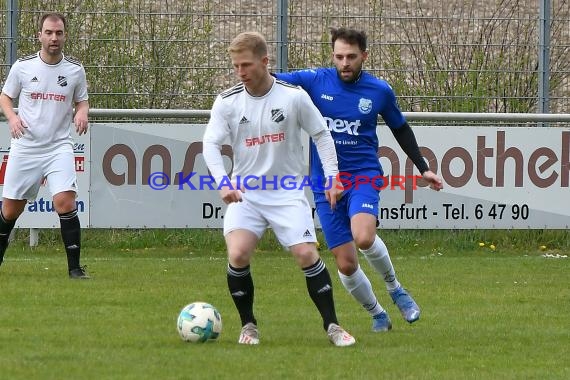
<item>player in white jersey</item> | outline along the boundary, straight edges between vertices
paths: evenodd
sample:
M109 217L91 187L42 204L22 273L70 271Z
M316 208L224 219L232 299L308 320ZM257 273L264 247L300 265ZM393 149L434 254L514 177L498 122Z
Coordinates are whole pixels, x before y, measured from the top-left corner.
M224 233L228 255L227 280L229 290L240 316L242 328L238 342L242 344L259 344L259 339L256 319L253 312L254 286L250 269L250 261L256 245L267 228L271 227L282 245L291 252L305 275L308 292L320 313L330 341L337 346L348 346L355 343L355 339L338 325L335 309L330 275L316 248L315 231L310 207L302 189L283 186L283 179L293 182L302 179L303 159L300 130L305 130L314 140L322 160L325 174L331 179L327 197L333 209L342 190L335 180L338 173L336 153L331 136L322 117L304 90L276 80L269 74L267 44L261 33L247 32L240 34L233 40L228 49L234 70L241 83L222 93L215 100L203 140L203 152L206 163L219 187L222 200L228 205L224 219ZM222 145L227 142L232 145L234 166L231 185L221 155Z
M8 245L8 239L17 219L23 213L27 200L34 200L44 179L53 197L54 207L59 216L62 236L67 256L69 277L73 279L89 279L80 263L80 222L77 214L76 199L77 185L71 127L72 120L79 135L87 133L89 105L85 72L81 63L64 56L63 49L66 39L66 21L64 16L58 13L47 13L40 18L38 37L42 48L38 53L19 59L12 67L0 94L0 105L7 119L12 138L3 191L3 200L0 215L0 265ZM14 112L14 101L18 98L18 114Z

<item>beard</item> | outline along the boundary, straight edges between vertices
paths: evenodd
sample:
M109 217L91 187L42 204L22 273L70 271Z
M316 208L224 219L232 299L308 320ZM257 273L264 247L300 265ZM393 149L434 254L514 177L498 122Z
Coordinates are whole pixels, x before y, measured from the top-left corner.
M362 70L362 65L361 65L355 70L351 70L351 75L347 77L345 72L344 74L342 70L336 69L337 73L338 76L340 80L346 83L352 83L356 82L359 78Z

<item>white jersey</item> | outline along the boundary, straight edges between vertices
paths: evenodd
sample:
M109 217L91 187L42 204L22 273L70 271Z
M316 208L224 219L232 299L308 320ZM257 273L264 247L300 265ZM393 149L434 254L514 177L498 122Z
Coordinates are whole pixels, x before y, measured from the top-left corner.
M52 153L60 149L72 149L71 128L74 103L88 100L86 77L83 66L78 62L64 56L62 60L56 64L45 63L40 57L39 52L20 59L12 66L2 90L8 96L13 99L18 98L18 114L26 127L24 136L18 139L12 139L11 144L10 154L33 155Z
M214 145L219 150L224 142L232 145L234 163L232 179L255 176L260 179L255 183L263 190L273 190L272 180L277 179L277 188L284 177L299 180L304 173L304 161L301 128L312 136L322 131L327 131L326 123L306 92L299 87L274 79L274 83L266 95L257 97L250 95L241 83L221 93L215 100L203 140L205 147L205 159L218 185L227 174L223 168L206 155L206 145ZM263 179L269 182L267 186L263 186ZM265 193L265 198L270 194Z

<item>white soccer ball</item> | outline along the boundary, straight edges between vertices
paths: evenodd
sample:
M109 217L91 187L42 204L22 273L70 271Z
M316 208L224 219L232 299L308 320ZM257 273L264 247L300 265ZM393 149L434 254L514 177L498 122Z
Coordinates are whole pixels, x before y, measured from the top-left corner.
M177 329L180 336L184 341L189 342L199 343L216 340L220 335L222 328L222 321L221 316L217 309L209 303L201 302L194 302L185 306L181 311L177 320Z

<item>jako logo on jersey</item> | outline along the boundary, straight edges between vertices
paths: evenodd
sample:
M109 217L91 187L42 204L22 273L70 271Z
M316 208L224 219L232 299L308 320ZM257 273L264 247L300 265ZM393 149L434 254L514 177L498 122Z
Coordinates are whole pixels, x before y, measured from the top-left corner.
M363 203L361 207L370 209L374 209L373 205L368 203Z
M372 109L372 101L369 99L361 98L359 101L358 108L361 113L366 114L370 113Z
M67 82L66 77L62 76L58 76L58 78L57 82L60 86L64 87L67 86Z
M334 100L333 96L328 95L324 94L323 95L322 93L321 98L327 100L332 101Z
M30 96L32 100L51 100L60 102L64 102L66 100L66 96L61 94L47 93L31 93Z
M358 129L361 125L360 120L357 120L353 122L350 122L346 120L338 119L333 119L326 117L324 119L326 120L328 129L335 132L340 133L346 133L350 135L359 136Z
M271 117L272 121L278 123L284 120L285 118L285 113L283 109L272 109L271 112Z
M246 146L249 147L257 145L261 145L267 143L272 143L279 142L285 140L285 135L284 131L279 133L269 134L257 137L250 138L246 138L245 141Z

